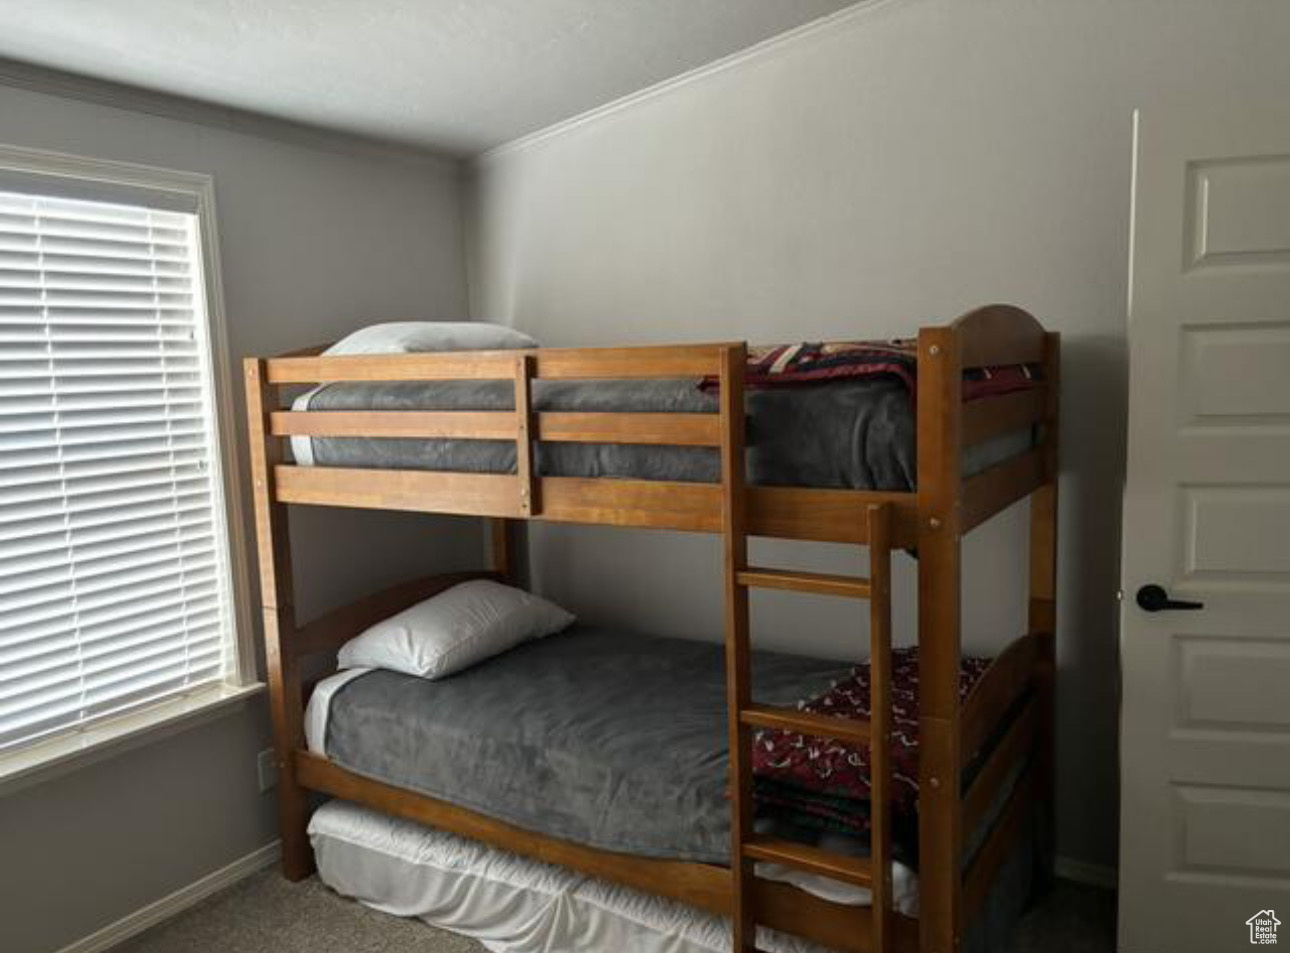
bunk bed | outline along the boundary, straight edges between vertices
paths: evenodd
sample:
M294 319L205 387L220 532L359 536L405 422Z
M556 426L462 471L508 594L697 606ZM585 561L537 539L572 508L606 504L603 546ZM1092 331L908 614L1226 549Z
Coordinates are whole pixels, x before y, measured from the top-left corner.
M244 362L266 652L278 763L284 874L294 881L312 872L306 828L314 791L731 917L737 953L751 952L760 925L853 953L953 953L983 909L999 871L1053 798L1058 437L1059 337L1019 308L994 304L918 333L912 404L917 476L906 489L763 485L746 480L746 346L740 343L650 347L331 356L312 351ZM526 519L722 534L730 831L728 864L638 856L560 838L349 770L305 744L305 711L313 667L365 628L467 579L517 580L521 561L515 529ZM413 580L303 623L294 616L287 520L290 505L316 505L476 515L491 522L492 567ZM860 721L765 704L752 696L749 591L760 587L868 601L870 718ZM784 730L868 747L870 856L845 856L756 832L750 747L756 731ZM961 539L969 531L1027 496L1030 501L1028 625L961 695ZM898 913L892 897L892 686L891 559L901 549L915 554L918 576L918 917ZM327 383L505 381L510 403L503 410L309 409L283 405L284 389ZM378 460L340 467L292 457L301 439L509 441L508 473L411 469ZM538 454L551 443L703 448L720 462L712 481L564 475ZM713 412L546 410L533 394L545 382L679 380L707 379ZM749 536L854 544L870 549L867 577L754 567L748 557ZM842 905L755 875L757 862L772 862L871 889L870 906ZM1020 364L1040 368L1032 387L964 400L965 371ZM1022 432L1027 439L984 465L965 465L973 450Z

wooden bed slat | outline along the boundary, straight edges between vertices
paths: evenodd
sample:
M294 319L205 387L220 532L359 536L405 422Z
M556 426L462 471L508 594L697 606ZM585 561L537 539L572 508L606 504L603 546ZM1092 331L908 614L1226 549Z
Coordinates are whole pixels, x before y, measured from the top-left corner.
M842 575L755 567L739 572L738 581L743 585L759 588L828 595L857 599L867 599L870 594L870 582L868 578Z
M723 344L699 344L676 346L645 346L613 348L541 349L535 351L537 376L546 379L626 379L714 377L720 373Z
M815 737L824 738L855 744L868 744L871 734L870 723L856 719L836 717L789 708L756 704L745 707L741 713L741 719L745 724L759 728L798 732Z
M541 441L682 446L718 446L720 442L720 416L715 414L667 413L602 413L544 412L539 415L538 434Z
M744 845L745 855L758 860L780 864L855 885L869 887L873 881L870 858L845 855L792 841L755 836Z
M869 506L885 503L892 504L892 544L894 548L913 548L917 535L917 499L915 493L755 486L747 488L750 535L800 540L868 544L867 512Z
M1037 735L1039 719L1038 704L1032 699L1018 714L973 779L964 797L964 830L976 830L985 818L993 800L1013 769L1020 764L1025 763L1033 748Z
M510 379L517 354L534 357L536 377L551 379L616 379L697 378L717 375L720 369L721 344L603 348L517 350L374 355L294 356L267 359L269 384L423 380Z
M279 502L292 503L502 517L520 517L518 477L507 474L481 474L278 465L274 471L275 497Z
M508 411L278 411L271 413L271 435L282 436L504 440L515 439L515 413ZM720 439L718 414L628 413L586 413L542 412L535 415L538 422L537 435L541 441L683 446L718 446Z
M1043 484L1045 469L1045 447L1040 445L1025 453L1008 459L965 481L963 489L962 529L965 533L1029 494Z
M965 909L965 921L969 921L982 910L1000 869L1012 852L1019 837L1023 832L1033 806L1036 787L1035 771L1033 766L1027 769L1017 784L1001 816L975 857L965 876L963 897Z
M1005 714L1031 686L1039 656L1040 635L1028 634L1016 639L995 658L964 701L962 719L962 750L965 761L972 759L987 743Z
M509 411L495 412L451 411L444 412L418 411L278 411L271 414L272 435L277 436L300 435L314 437L330 437L512 440L515 436L515 414Z
M560 522L577 522L715 533L721 531L721 490L720 485L674 482L565 477L544 477L541 481L544 519Z
M994 437L1010 433L1043 422L1046 415L1047 403L1046 388L1041 385L1028 390L979 399L965 403L962 416L962 440L965 447L982 443Z
M271 358L266 361L268 382L274 384L394 381L509 379L512 375L515 351L470 351L472 352L292 357Z
M599 850L535 833L458 806L354 774L327 759L302 750L296 752L295 763L300 782L309 789L374 807L384 812L472 838L543 862L565 865L614 882L665 895L716 913L729 913L731 872L719 866L648 858Z
M288 503L519 518L517 478L510 474L480 474L279 465L276 499ZM720 533L720 486L716 484L595 478L543 477L536 481L542 502L540 518L560 522L587 523L711 533ZM749 487L749 535L814 541L865 544L869 540L865 520L868 505L893 501L893 547L913 546L917 513L914 494L866 491Z

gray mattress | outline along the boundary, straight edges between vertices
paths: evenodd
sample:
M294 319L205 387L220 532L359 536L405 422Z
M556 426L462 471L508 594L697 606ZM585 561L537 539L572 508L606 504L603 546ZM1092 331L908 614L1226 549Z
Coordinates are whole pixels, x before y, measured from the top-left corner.
M524 645L449 678L434 681L378 670L349 681L333 696L325 741L327 756L356 773L436 797L531 830L594 847L646 856L719 863L728 861L729 811L723 649L717 644L646 636L578 624L564 633ZM819 693L848 670L847 664L759 651L754 654L754 689L758 701L786 705Z
M748 481L761 485L908 491L916 482L916 423L908 389L895 379L871 378L748 391ZM292 437L293 452L298 463L327 466L494 473L515 471L515 443L445 439ZM713 483L720 480L719 456L715 448L561 443L539 443L536 462L540 475L621 478ZM327 384L296 400L295 409L321 411L362 410L493 411L514 409L513 385L507 380ZM699 388L695 379L629 381L534 381L533 401L538 411L595 412L716 413L717 395ZM1033 434L1026 429L971 448L964 458L964 475L975 473L1031 447Z
M729 807L723 647L715 643L647 636L619 629L578 624L558 635L528 643L448 678L433 681L389 671L373 671L348 681L333 694L323 743L327 756L350 771L462 806L527 829L598 848L643 856L721 863L728 861ZM820 693L850 670L848 663L770 652L753 652L754 696L761 703L790 706ZM969 859L1006 801L1021 768L1001 788L981 830L968 832ZM897 823L897 856L911 866L917 865L916 829ZM813 842L818 834L768 818L780 835Z

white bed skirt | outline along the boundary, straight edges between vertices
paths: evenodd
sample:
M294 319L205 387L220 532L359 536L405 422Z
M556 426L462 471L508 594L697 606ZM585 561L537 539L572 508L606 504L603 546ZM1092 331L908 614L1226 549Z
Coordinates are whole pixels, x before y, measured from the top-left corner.
M309 830L321 879L336 892L387 913L418 918L431 925L475 938L494 953L728 953L731 943L729 921L682 904L512 854L469 839L397 819L351 803L333 800L314 813ZM761 929L757 945L775 953L820 953L821 947L793 937Z

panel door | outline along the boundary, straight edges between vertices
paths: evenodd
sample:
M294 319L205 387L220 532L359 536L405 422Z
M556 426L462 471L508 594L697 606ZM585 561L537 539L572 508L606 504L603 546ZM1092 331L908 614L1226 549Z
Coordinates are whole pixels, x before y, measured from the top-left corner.
M1136 126L1130 317L1130 424L1123 549L1122 663L1123 667L1120 946L1125 953L1219 953L1250 948L1252 919L1278 911L1290 924L1290 106L1279 104L1261 108L1151 110L1139 115ZM1140 588L1158 583L1172 600L1201 603L1202 607L1148 611L1137 603Z

